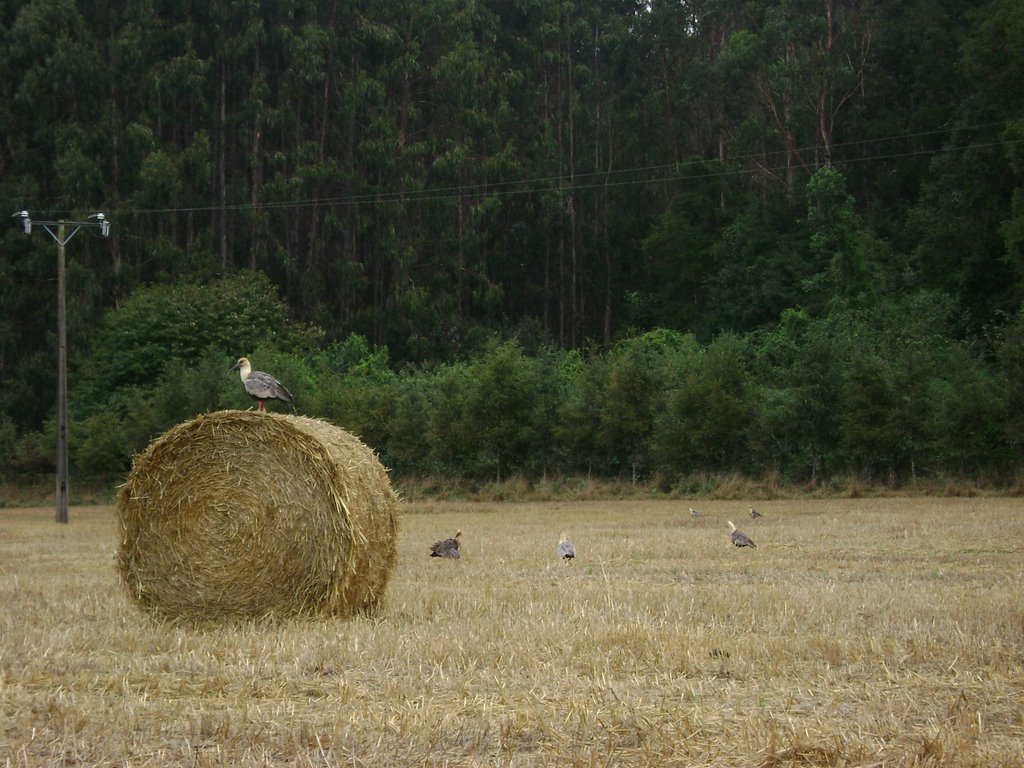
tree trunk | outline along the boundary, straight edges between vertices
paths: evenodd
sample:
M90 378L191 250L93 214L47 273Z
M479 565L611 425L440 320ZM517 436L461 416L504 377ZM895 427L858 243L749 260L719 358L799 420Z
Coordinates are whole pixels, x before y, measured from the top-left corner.
M226 182L226 65L223 56L220 60L220 77L218 127L218 169L220 236L219 243L220 264L222 273L227 275L228 269L227 201Z
M260 157L261 138L260 115L258 112L253 116L250 161L250 202L251 208L250 215L255 222L259 217L259 207L262 182L262 165ZM254 52L254 63L252 75L252 86L256 85L259 79L261 67L260 60L260 47L257 43ZM257 267L257 258L258 244L256 238L251 238L249 245L249 269L255 271Z

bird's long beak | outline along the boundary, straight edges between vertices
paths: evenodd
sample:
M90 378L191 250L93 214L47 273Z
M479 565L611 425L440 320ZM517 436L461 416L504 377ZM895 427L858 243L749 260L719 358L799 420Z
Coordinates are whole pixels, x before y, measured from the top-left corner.
M240 364L241 363L237 362L231 366L225 374L229 374L236 370L240 368Z

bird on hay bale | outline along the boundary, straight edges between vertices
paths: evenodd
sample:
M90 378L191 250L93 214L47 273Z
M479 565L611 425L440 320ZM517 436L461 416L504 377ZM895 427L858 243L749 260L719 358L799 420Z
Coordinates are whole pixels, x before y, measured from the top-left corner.
M435 542L431 547L431 557L440 557L454 559L460 559L460 550L459 539L462 530L458 530L454 537Z
M291 406L294 398L285 386L279 381L269 374L262 371L254 371L248 358L241 356L228 372L239 369L241 379L248 394L254 399L258 401L258 410L266 411L265 400L270 399L277 399Z
M574 546L569 540L566 533L562 532L557 549L557 553L559 558L564 561L572 561L576 555L576 551Z
M736 527L731 520L727 521L731 531L730 536L732 543L737 547L748 547L756 548L756 544L744 533L736 529Z
M751 519L756 519L763 516L761 512L757 511L756 509L751 506L748 506L749 511Z

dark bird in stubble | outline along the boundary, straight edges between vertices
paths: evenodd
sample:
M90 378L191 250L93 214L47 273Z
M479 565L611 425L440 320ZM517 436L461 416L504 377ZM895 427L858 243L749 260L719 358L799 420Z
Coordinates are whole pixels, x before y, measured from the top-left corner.
M430 556L454 559L460 559L460 546L459 539L461 535L461 530L458 530L454 537L435 542L431 547Z

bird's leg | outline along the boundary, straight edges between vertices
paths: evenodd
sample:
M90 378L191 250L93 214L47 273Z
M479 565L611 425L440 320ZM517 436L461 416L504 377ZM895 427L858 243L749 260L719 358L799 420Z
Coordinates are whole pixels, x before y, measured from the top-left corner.
M265 401L259 399L258 404L258 410L260 411L264 411L266 410L265 405Z

